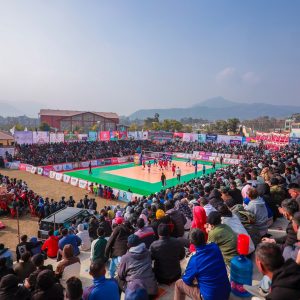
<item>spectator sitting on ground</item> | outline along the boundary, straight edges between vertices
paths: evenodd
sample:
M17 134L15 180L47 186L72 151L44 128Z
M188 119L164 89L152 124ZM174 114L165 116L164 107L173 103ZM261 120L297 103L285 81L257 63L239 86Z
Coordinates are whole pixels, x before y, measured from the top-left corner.
M28 252L23 253L21 257L21 261L19 262L14 265L14 271L17 276L18 277L20 282L23 282L30 274L36 270L35 266L33 264L30 260L31 256L30 252L26 251Z
M298 212L299 208L297 202L292 199L286 199L282 201L281 206L279 209L279 211L289 222L287 226L286 231L287 235L280 238L273 239L267 238L263 238L263 242L275 243L279 244L283 252L286 247L294 247L294 245L297 241L297 234L293 228L293 224L292 222L294 214Z
M0 279L6 275L11 274L15 274L14 270L13 269L13 268L7 266L6 262L6 258L5 257L1 257L3 258L0 258Z
M173 201L166 201L165 204L166 211L166 215L170 217L171 219L171 221L174 225L174 229L171 233L171 236L176 237L181 237L183 236L185 231L184 228L185 225L187 221L186 218L183 213L178 210L175 209Z
M80 254L79 247L80 246L82 242L80 238L77 236L73 234L69 234L68 231L69 230L65 228L63 229L62 230L62 237L59 241L58 245L60 250L62 251L65 245L71 244L73 248L74 254L76 256L78 256Z
M207 227L206 229L208 233L208 243L216 243L219 247L222 253L225 262L227 266L230 266L230 262L232 258L238 254L236 249L237 247L237 235L229 226L225 224L221 224L221 214L218 212L211 212L207 219Z
M79 277L80 273L80 270L81 266L80 261L78 257L74 256L73 247L72 245L68 244L64 246L62 255L62 259L58 264L55 273L57 277L61 279L60 281L63 287L66 288L66 282L70 277L74 276Z
M180 241L176 238L170 237L169 226L166 224L159 224L158 230L159 240L155 241L151 244L150 249L151 256L154 261L154 272L157 279L159 283L169 284L177 280L181 275L181 269L180 262L185 256L185 251L184 247Z
M107 241L105 237L105 233L103 228L101 227L100 226L97 230L97 232L98 238L93 241L91 245L91 253L90 258L92 262L97 260L100 259L105 262L109 259L105 257L105 250L107 243Z
M80 279L76 277L72 277L68 279L66 283L66 299L71 300L82 300L83 290L82 283Z
M17 263L21 257L22 254L26 252L30 252L31 254L31 249L35 247L36 246L32 243L27 241L28 237L27 235L22 235L20 239L21 239L21 243L18 244L16 248Z
M255 216L255 224L258 229L261 236L262 237L267 234L268 228L268 212L265 204L263 200L258 194L257 190L254 188L249 188L247 192L248 198L249 196L250 202L245 206L245 210L252 212Z
M116 226L113 230L112 234L110 237L106 246L105 253L105 257L110 258L111 258L109 269L109 271L111 278L114 278L117 267L118 266L122 256L126 253L127 249L127 240L128 236L132 233L132 228L129 222L125 222L124 224L116 225Z
M57 256L58 248L58 244L59 238L53 234L53 230L52 229L48 231L48 238L44 243L42 246L42 251L46 251L47 256L50 258L56 258Z
M278 245L271 243L262 243L258 245L255 253L256 255L256 264L259 271L264 275L268 277L271 283L270 291L266 297L267 300L297 299L300 299L300 291L299 287L300 277L300 266L293 259L289 259L285 262L282 256L281 251ZM247 286L244 286L246 290L248 290ZM249 289L250 292L253 289Z
M286 260L290 258L291 258L294 260L296 260L298 253L300 249L300 212L296 212L293 217L292 222L293 229L294 231L297 235L297 242L293 245L291 246L289 245L284 248L283 255L284 259Z
M86 251L90 250L91 246L91 240L88 231L84 229L84 225L83 224L79 224L77 227L78 233L76 234L80 239L82 241L80 246L80 250L85 251Z
M83 300L97 300L101 299L110 300L120 300L119 290L117 282L113 279L106 279L105 276L106 272L105 263L100 260L96 260L91 263L90 268L89 274L93 277L93 285L84 289Z
M42 270L37 277L37 279L36 288L32 294L31 299L32 300L64 300L64 297L63 288L60 283L56 283L56 281L52 271L48 270Z
M13 265L13 257L12 252L8 249L10 248L5 248L4 244L1 243L0 246L0 259L3 258L5 259L6 265L8 267L12 267Z
M190 235L190 241L196 248L196 253L191 257L184 274L181 279L178 280L175 285L175 289L174 300L179 300L183 299L187 296L193 299L218 300L225 300L229 299L230 291L231 291L224 261L219 247L214 243L206 244L204 232L197 228L191 230ZM197 285L193 284L196 279Z
M125 291L127 287L128 283L138 280L142 283L146 290L149 296L152 297L156 295L158 291L158 286L152 268L152 262L150 253L147 249L144 243L142 243L138 236L133 234L128 237L128 252L123 256L121 258L120 264L118 270L118 275L117 279L119 284L119 288L123 291Z
M3 277L0 282L0 299L3 300L27 300L31 299L29 291L24 287L23 286L19 286L19 281L17 276L13 274L8 274Z
M144 219L140 218L137 220L137 224L136 224L138 229L134 234L138 236L140 238L141 242L145 243L147 249L149 249L149 248L152 243L152 242L156 240L155 233L152 227L150 226L145 226L145 223Z
M36 270L29 275L25 280L24 284L26 288L28 288L31 292L35 289L37 280L37 277L40 272L44 270L49 270L53 272L53 274L54 274L52 265L49 265L45 266L44 263L44 258L42 254L36 254L31 258L31 262L32 262L36 269Z

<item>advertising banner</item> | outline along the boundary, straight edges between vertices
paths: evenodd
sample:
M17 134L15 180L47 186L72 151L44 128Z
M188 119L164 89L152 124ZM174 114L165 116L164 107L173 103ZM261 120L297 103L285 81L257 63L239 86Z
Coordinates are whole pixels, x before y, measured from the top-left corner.
M110 132L108 131L101 131L100 134L100 140L103 141L110 141Z
M182 141L185 142L191 142L192 140L192 134L190 133L183 133L183 136Z
M78 184L79 179L74 177L71 177L71 185L73 186L77 186Z
M184 133L180 132L175 132L173 136L174 139L183 139L183 137Z
M71 163L66 163L62 165L63 170L68 171L68 170L72 170L73 168L73 164Z
M78 140L81 141L87 141L88 139L88 134L78 134Z
M216 142L217 140L217 136L219 135L215 134L206 134L206 141L209 142Z
M132 193L120 190L119 189L118 198L119 201L130 202L132 198Z
M100 166L104 166L105 164L104 159L100 159L98 160L97 161L97 165Z
M27 170L26 169L27 164L21 163L19 165L19 170L23 171Z
M71 178L72 177L66 174L63 174L63 182L68 183L70 183Z
M86 189L88 185L88 182L85 180L80 179L78 183L78 186L83 189Z
M88 136L88 141L96 141L97 139L97 132L95 131L89 131Z
M31 172L31 170L33 166L31 165L26 165L26 170L27 172Z
M111 141L115 141L119 139L119 131L110 131L110 139Z
M109 157L108 159L104 159L104 164L106 165L110 165L111 164L111 160Z
M50 133L50 143L57 143L64 142L64 133L62 133L56 132L58 133Z
M61 181L63 177L63 174L61 173L56 173L55 176L55 178L57 181Z
M33 131L32 133L33 139L33 143L36 144L44 144L49 143L50 139L49 134L49 132L45 131Z
M4 148L0 148L0 157L1 155L4 159L6 155L6 152L13 156L15 151L16 150L12 147L4 147L6 148L2 147Z
M120 141L121 140L127 139L127 131L119 131L118 133Z
M49 174L49 178L54 179L55 178L56 172L54 171L50 171Z
M53 169L53 166L46 166L44 167L43 168L43 176L49 176L50 178L49 174L50 176L50 171L54 170Z
M20 162L18 161L12 161L14 162L9 162L9 166L7 166L5 167L10 169L17 170L21 168L19 168L20 166Z
M230 144L233 145L241 145L242 144L242 140L236 140L232 139L234 140L230 140Z
M300 138L300 128L293 128L291 129L290 138Z
M201 143L205 143L206 141L206 134L198 134L198 142Z
M142 140L148 140L148 131L142 131Z
M294 137L290 137L289 140L289 144L300 144L300 138Z
M15 131L14 134L15 141L16 143L21 145L24 144L32 144L33 142L33 138L32 131Z
M81 162L80 165L81 168L88 168L89 164L89 161L83 161L85 162Z
M60 165L53 165L53 169L57 172L59 172L63 170L63 164L58 164Z
M35 174L37 170L37 167L32 166L31 171L29 171L33 174Z
M149 131L148 134L148 138L149 140L161 142L166 141L171 141L173 138L173 134L172 132L160 131Z
M43 168L42 167L38 167L37 172L38 175L43 175Z
M69 133L67 134L65 134L64 137L65 142L77 142L79 139L77 134Z

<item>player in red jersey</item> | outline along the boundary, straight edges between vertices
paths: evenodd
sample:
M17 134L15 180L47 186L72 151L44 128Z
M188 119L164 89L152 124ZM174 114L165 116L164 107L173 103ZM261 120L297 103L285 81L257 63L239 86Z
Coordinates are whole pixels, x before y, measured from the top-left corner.
M175 176L176 166L175 164L172 164L172 168L173 178Z

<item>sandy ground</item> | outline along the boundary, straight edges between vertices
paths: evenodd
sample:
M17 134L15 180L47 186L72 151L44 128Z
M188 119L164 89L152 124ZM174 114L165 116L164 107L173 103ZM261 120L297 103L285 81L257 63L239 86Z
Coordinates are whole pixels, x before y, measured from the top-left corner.
M1 169L0 172L1 173L10 177L24 180L33 191L42 196L52 198L58 201L63 195L67 198L72 195L77 202L87 194L87 191L71 185L41 176L32 174L24 171L14 170L5 170ZM10 217L0 217L0 219L6 226L5 230L0 230L0 241L8 247L14 252L15 248L18 243L17 226L17 220ZM38 225L37 218L27 215L20 218L20 235L25 234L29 236L37 236ZM104 199L97 196L96 201L99 208L110 204L115 205L117 204L124 205L123 202Z

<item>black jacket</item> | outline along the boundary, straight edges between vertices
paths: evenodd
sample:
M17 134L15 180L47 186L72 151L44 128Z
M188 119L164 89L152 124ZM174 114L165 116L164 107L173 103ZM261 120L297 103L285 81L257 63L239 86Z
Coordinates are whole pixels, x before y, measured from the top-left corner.
M121 224L114 228L114 229L111 236L110 237L106 246L105 252L105 256L108 258L119 257L117 256L122 256L126 253L128 248L127 245L127 241L128 237L132 232L131 228L130 228L124 224Z
M185 250L183 245L178 239L170 237L160 237L160 239L152 243L150 247L151 256L154 261L154 272L158 282L168 284L176 280L181 277L181 271L180 262L185 256Z
M281 238L276 239L276 242L283 245L282 246L283 248L287 246L293 246L296 242L297 244L297 235L294 230L293 227L292 222L290 221L287 226L286 231L287 235Z
M281 300L285 299L294 300L300 299L300 267L294 260L290 259L285 262L285 263L280 269L274 272L272 281L271 290L269 294L266 299L269 300Z
M99 223L99 227L103 228L105 235L105 237L110 237L110 236L112 233L112 229L109 221L105 220Z
M170 216L171 220L174 225L174 229L172 233L170 234L174 237L182 237L184 234L184 225L185 225L187 221L183 213L178 210L172 209L169 210L165 213Z

